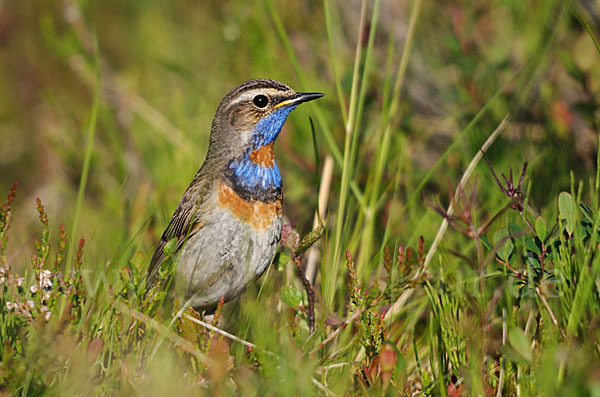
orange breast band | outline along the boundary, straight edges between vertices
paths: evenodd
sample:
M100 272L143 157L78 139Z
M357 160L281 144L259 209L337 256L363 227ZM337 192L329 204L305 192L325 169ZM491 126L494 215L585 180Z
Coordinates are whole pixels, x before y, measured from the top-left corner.
M269 203L265 203L258 201L247 201L240 197L228 186L221 184L219 189L218 198L219 206L228 210L236 217L250 224L258 229L263 229L267 227L277 218L281 216L282 210L282 204L280 199Z

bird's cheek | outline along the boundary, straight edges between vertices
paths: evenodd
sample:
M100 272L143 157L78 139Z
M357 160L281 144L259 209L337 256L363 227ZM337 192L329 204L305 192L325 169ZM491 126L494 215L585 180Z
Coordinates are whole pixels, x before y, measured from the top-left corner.
M239 146L245 147L251 143L252 138L253 134L251 130L243 130L240 134L240 141L241 145Z

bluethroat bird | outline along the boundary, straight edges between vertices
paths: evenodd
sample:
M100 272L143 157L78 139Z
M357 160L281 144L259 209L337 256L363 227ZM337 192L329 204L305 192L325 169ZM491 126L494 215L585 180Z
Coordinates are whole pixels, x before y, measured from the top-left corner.
M280 82L268 79L253 79L238 86L228 93L219 104L212 125L208 152L203 164L180 201L154 253L147 274L147 290L155 284L158 271L165 258L164 247L171 239L176 239L174 258L176 268L174 278L176 295L184 298L190 306L199 311L212 311L221 299L229 300L240 295L248 284L262 275L274 257L281 237L282 221L282 179L274 158L273 145L291 111L301 103L323 97L322 93L299 93Z

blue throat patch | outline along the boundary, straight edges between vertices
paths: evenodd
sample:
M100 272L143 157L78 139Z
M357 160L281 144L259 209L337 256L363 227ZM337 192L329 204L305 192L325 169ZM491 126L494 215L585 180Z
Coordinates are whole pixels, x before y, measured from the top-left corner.
M266 167L259 164L255 164L250 158L250 154L265 145L273 143L278 136L289 114L297 106L286 106L276 110L275 112L259 120L255 126L251 140L250 146L241 157L234 160L229 164L229 169L232 171L233 183L239 187L254 195L269 190L280 190L282 182L280 173L275 160L272 167Z
M274 142L281 130L290 112L295 109L297 105L293 106L285 106L276 110L276 111L258 121L255 126L252 141L253 147L251 150L257 149L264 145Z

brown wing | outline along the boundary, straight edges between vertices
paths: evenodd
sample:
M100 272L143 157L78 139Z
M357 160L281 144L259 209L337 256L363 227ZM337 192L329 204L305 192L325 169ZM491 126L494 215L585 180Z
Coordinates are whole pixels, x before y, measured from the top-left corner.
M190 186L180 201L175 211L169 224L165 230L158 245L155 250L148 269L148 273L146 279L146 290L148 291L154 284L156 280L156 275L164 259L164 248L167 242L177 237L177 243L175 252L178 252L185 242L188 239L201 228L203 224L199 217L202 205L207 199L210 182L198 183L195 179Z

